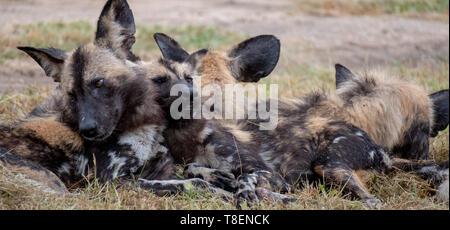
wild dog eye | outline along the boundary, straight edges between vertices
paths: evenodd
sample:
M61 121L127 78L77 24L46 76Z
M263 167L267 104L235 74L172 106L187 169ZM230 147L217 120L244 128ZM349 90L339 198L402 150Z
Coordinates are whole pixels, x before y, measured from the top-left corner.
M168 81L168 77L166 76L157 76L156 78L152 79L152 81L158 84L162 84Z
M95 82L95 86L96 88L100 88L103 87L104 83L104 79L100 79L96 81Z
M69 100L72 105L76 103L77 101L77 99L75 95L76 94L70 93L67 95L69 96Z
M185 80L189 83L192 83L193 82L193 78L191 76L187 75L184 76Z

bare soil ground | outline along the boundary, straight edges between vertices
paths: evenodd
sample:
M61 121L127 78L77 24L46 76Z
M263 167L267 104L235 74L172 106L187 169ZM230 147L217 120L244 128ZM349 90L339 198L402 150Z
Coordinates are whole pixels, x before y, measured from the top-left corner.
M282 52L298 63L317 63L330 66L337 62L359 69L380 65L404 63L415 65L426 59L434 59L448 60L449 52L449 32L448 23L440 20L435 21L386 15L364 16L357 15L336 17L312 16L302 11L302 6L298 1L288 0L213 0L154 0L150 1L140 0L130 0L130 5L134 12L136 23L149 26L156 25L168 26L195 25L207 25L251 36L261 34L274 34L281 39L283 46ZM66 22L81 20L86 20L94 24L105 1L80 0L76 1L62 0L0 0L0 33L8 33L18 24L29 24L39 22L61 21ZM25 84L32 85L43 84L47 85L51 83L31 60L7 62L0 65L0 91L21 88Z

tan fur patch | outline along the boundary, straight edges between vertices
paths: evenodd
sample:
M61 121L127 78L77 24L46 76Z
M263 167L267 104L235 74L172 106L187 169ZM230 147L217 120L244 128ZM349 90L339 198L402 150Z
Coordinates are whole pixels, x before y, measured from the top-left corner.
M248 144L251 143L252 143L252 134L249 132L242 130L242 129L239 125L222 122L224 127L228 128L228 131L235 137L237 141Z
M31 131L38 137L50 145L63 150L68 154L74 151L81 151L83 147L83 142L81 138L78 134L74 132L68 127L57 121L52 117L48 118L34 118L29 120L22 123L20 127Z
M391 149L396 145L401 144L403 135L411 126L414 121L420 121L432 123L432 112L430 100L424 89L412 83L403 80L399 80L391 77L389 78L378 72L372 72L363 77L359 77L354 81L345 82L337 91L337 96L339 97L357 89L359 87L356 81L374 82L370 95L357 95L351 98L351 103L344 106L341 114L337 114L341 118L364 130L376 143L386 148Z
M213 51L209 51L204 57L202 63L199 73L201 77L201 83L203 87L210 84L216 84L223 88L225 84L233 84L237 83L235 78L232 75L229 65L230 60L223 54Z

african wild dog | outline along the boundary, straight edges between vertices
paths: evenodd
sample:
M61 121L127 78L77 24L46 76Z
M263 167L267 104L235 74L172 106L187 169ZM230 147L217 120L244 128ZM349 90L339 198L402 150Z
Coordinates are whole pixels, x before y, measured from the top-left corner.
M183 190L191 185L228 196L227 192L215 188L206 181L196 178L185 180L172 180L164 181L164 179L174 179L174 167L172 157L163 145L164 139L162 134L166 121L161 108L170 103L175 97L171 97L164 85L180 84L189 85L187 74L176 70L193 70L199 57L204 55L205 51L200 51L189 56L183 64L168 63L164 60L143 64L130 50L134 42L135 27L132 13L126 1L110 0L106 4L100 16L94 43L81 46L70 53L56 49L40 49L29 47L19 47L36 61L54 81L60 82L59 88L30 114L28 118L20 123L19 127L0 133L3 137L0 141L0 146L16 150L20 147L15 153L44 165L60 177L68 177L65 184L70 185L78 179L94 174L103 182L118 178L124 179L135 177L148 179L144 187L163 193ZM167 79L175 80L167 84ZM62 136L59 130L64 130Z
M368 206L374 206L380 202L367 192L361 179L368 172L387 172L393 167L400 167L405 170L410 170L423 173L426 168L434 168L433 175L441 169L448 169L447 165L438 165L432 162L418 162L396 159L391 159L381 146L377 145L365 131L357 126L352 119L359 116L359 122L364 122L366 113L360 114L361 110L373 102L369 99L361 100L360 108L354 103L352 108L339 91L335 93L316 92L296 100L283 102L279 111L280 120L277 129L270 131L261 131L255 126L255 122L241 121L225 132L221 131L218 126L211 126L212 122L205 122L199 129L199 121L192 122L187 126L185 121L182 125L165 131L169 141L169 148L177 148L182 143L191 143L195 145L186 150L180 149L176 151L184 161L197 163L188 166L186 171L187 175L194 176L202 170L195 169L200 166L212 168L223 168L222 152L242 150L252 152L258 152L263 160L250 154L254 159L247 162L240 162L240 169L248 167L238 180L238 185L243 188L237 193L251 200L259 196L257 188L263 186L267 186L271 189L284 183L269 181L280 174L290 184L296 184L304 178L323 178L327 181L345 185L348 190L367 202ZM208 80L208 74L213 72L215 81L233 82L232 66L224 62L210 61L213 65L200 66L198 73L202 78ZM435 117L440 117L433 124L439 124L439 128L432 129L438 131L446 126L445 109L449 107L441 100L433 99L434 109L445 113L435 113ZM182 53L181 48L174 40L165 38L164 42L173 43L165 46L161 49L166 58L170 58L172 53ZM422 114L418 113L414 110L402 111L411 117L421 118ZM383 122L395 121L398 117L386 115ZM386 83L386 87L392 87L392 93L399 89L399 85ZM378 82L379 78L373 77L366 82ZM445 92L437 94L445 99ZM421 103L414 100L408 103ZM371 87L367 85L361 84L361 87ZM445 179L445 173L442 174L441 179ZM228 139L224 133L231 135ZM198 177L206 177L202 173ZM226 80L219 79L222 75ZM358 96L356 89L354 96ZM440 98L434 94L433 98ZM241 140L236 143L235 139ZM375 97L379 94L374 93Z
M69 185L89 174L93 169L102 182L113 178L132 173L143 175L150 179L164 179L171 178L173 173L172 161L165 147L160 144L163 140L160 134L164 122L160 108L156 101L158 90L147 75L144 69L135 63L139 60L130 50L134 42L135 25L132 13L126 1L118 0L109 0L100 14L94 43L83 45L69 53L56 49L40 49L29 47L18 47L34 59L54 81L60 82L59 88L31 113L29 117L10 129L0 131L0 145L27 159L35 161L49 169L61 178ZM164 75L168 71L159 62L147 67L156 75ZM142 170L144 164L148 165L150 170Z
M287 184L276 174L272 174L272 170L257 153L259 145L254 145L249 134L241 130L236 121L196 119L182 119L175 120L168 115L169 107L164 107L169 120L164 136L167 142L167 146L174 157L176 163L187 164L184 174L187 177L196 177L210 180L212 184L230 191L236 191L236 198L248 200L253 194L248 192L247 187L251 186L251 182L245 175L256 172L266 175L272 175L268 181L276 190L284 192L289 189ZM278 39L271 35L261 35L247 40L237 45L227 53L208 51L202 58L194 77L201 76L201 87L211 84L216 84L223 89L226 84L235 84L239 82L255 82L271 73L279 60L280 44ZM188 54L175 40L164 34L155 34L155 39L162 52L164 57L174 63L179 62L183 63ZM263 196L275 199L290 200L289 198L259 187L256 192ZM220 174L219 178L214 174Z
M417 159L427 159L429 150L429 138L437 136L438 132L443 130L449 125L449 93L448 89L429 95L420 87L404 80L400 80L377 73L369 73L364 76L355 75L344 66L336 64L336 80L337 94L344 102L343 107L347 111L342 118L367 132L374 141L388 150L404 158Z
M202 148L208 150L208 151L202 153L206 153L206 156L203 156L199 158L203 160L197 161L201 166L205 166L213 168L217 166L218 160L217 156L213 156L217 153L228 151L232 149L227 149L226 144L229 148L231 143L235 144L231 147L235 147L232 150L234 155L238 154L239 157L239 151L246 150L246 152L248 148L249 155L245 153L243 156L248 156L252 158L247 162L245 160L239 159L239 162L237 168L242 171L240 172L242 173L244 168L244 164L241 163L241 161L245 163L245 167L249 167L250 171L249 169L248 172L253 174L251 174L246 175L246 174L241 175L241 178L242 182L246 182L251 185L253 183L258 186L260 186L261 185L256 183L261 183L261 177L265 177L270 176L270 171L267 171L274 169L273 171L277 172L274 168L270 168L271 164L275 164L271 160L267 160L267 162L261 161L262 158L257 155L255 157L255 154L251 154L252 151L253 153L254 147L255 145L256 147L256 151L259 152L263 149L263 150L267 150L262 147L257 145L261 143L262 142L257 142L252 144L253 139L257 139L253 136L257 136L260 134L254 134L256 133L252 132L254 130L242 130L241 127L237 126L232 126L231 128L227 127L224 128L223 131L216 131L217 129L207 129L211 127L204 126L201 130L206 132L199 132L203 134L204 135L200 135L200 138L203 138L201 139L203 145L203 140L210 138L208 142L216 144L219 143L217 151L213 148L211 152L211 145L210 149L206 148ZM60 79L65 74L67 74L67 65L72 65L72 68L77 70L75 71L71 71L74 72L72 77L76 77L77 73L82 73L77 76L83 76L84 79L84 72L91 72L89 71L83 71L84 68L86 63L85 59L86 60L91 60L93 59L88 57L92 56L96 56L92 54L99 53L101 52L99 51L103 51L103 45L109 43L107 42L97 42L97 44L92 47L87 46L79 48L78 50L73 53L75 53L79 52L79 54L86 54L86 56L84 55L80 55L80 56L76 58L73 56L77 56L79 55L70 54L68 58L66 57L62 60L63 66L58 66L55 68L50 67L50 73L49 75L55 76L59 76ZM131 68L137 72L141 71L138 70L147 69L146 71L142 71L145 73L146 77L148 77L153 80L152 81L153 83L157 83L157 85L161 85L159 84L162 83L166 82L167 78L164 74L168 74L170 76L169 79L175 79L179 80L188 79L190 78L185 76L187 75L177 71L179 68L183 70L186 65L190 66L190 68L195 69L191 63L191 61L185 61L190 59L185 59L187 60L183 60L183 65L179 65L176 63L172 63L164 61L160 61L156 66L162 65L161 69L165 69L167 73L162 73L162 75L158 75L165 71L159 71L159 69L154 65L156 64L150 65L152 67L150 68L148 66L145 68L140 68L141 66L133 64L134 63L129 62L125 62L126 66ZM115 139L111 139L115 141L109 142L104 141L106 140L107 138L108 140L110 135L106 135L104 136L105 140L103 140L102 135L96 135L100 133L100 134L104 133L108 134L109 133L104 131L106 130L98 129L95 127L97 122L92 122L92 119L90 122L86 122L84 128L82 128L81 122L77 122L80 124L72 124L71 127L75 130L79 131L85 139L87 139L88 144L87 142L86 146L88 146L88 149L92 147L95 153L97 150L96 148L100 148L99 152L105 152L106 150L108 156L109 156L111 152L108 153L109 149L113 149L115 148L107 147L108 149L104 150L99 147L98 147L99 141L97 138L98 137L103 141L105 142L99 142L105 146L111 146L108 144L112 143L111 144L117 143L116 139L120 139L122 135L127 134L122 132L124 131L119 128L124 126L117 125L117 127L113 125L114 127L111 129L117 129L115 128L120 127L116 130L113 130L113 136L111 136L117 138ZM340 170L340 168L336 168L339 170L336 170L335 165L325 165L327 167L323 167L323 166L319 164L325 164L326 160L330 160L328 159L321 159L324 161L320 161L318 165L319 167L316 169L315 167L315 172L321 174L325 177L333 179L333 178L339 182L341 182L345 179L348 178L352 183L348 187L355 192L360 196L366 199L370 202L368 203L373 203L373 199L369 197L368 197L361 184L358 183L358 180L354 180L353 174L351 174L352 170L355 170L355 168ZM349 135L348 138L351 139L352 146L366 147L370 149L369 150L377 151L379 152L375 152L369 151L367 156L372 157L374 153L377 157L381 158L385 156L385 154L374 145L368 137L367 139L367 135L363 135L359 133L358 128L350 126L350 125L343 123L342 124L338 122L338 123L329 124L330 129L332 132L335 128L336 129L336 133L332 133L329 135L336 135L341 134L342 131L342 135L347 134L345 135ZM84 94L84 88L88 88L84 81L78 82L80 83L78 88L74 86L77 81L76 79L80 79L78 78L72 79L68 78L74 82L69 84L66 83L65 85L73 85L74 90L75 89L83 89L83 90L77 90L77 92L73 93L72 97L76 95L76 98L71 98L75 100L70 100L72 103L72 107L75 103L77 108L79 107L82 109L84 109L82 105L86 103L89 104L89 102L82 101L86 98L91 100L93 99L91 98L95 98L95 94L86 95ZM104 167L109 169L116 168L113 170L113 174L116 173L120 173L120 171L115 170L116 169L122 167L123 165L127 165L128 168L130 165L134 167L134 163L139 162L139 159L133 159L134 153L133 154L128 156L130 158L127 158L123 159L122 155L117 157L117 153L122 151L113 151L111 155L114 155L108 159L110 160L114 160L114 163L111 165L114 167ZM33 52L37 52L37 54L32 53L34 54L30 56L36 55L37 59L41 61L45 60L44 62L40 62L41 65L45 65L43 66L45 69L50 60L50 62L55 61L51 59L56 57L53 57L47 56L48 54L49 53L44 50L39 50L37 51L33 49L29 49L26 51ZM69 117L68 121L71 121L70 117L74 118L73 119L73 120L84 121L83 116L73 116L76 115L83 114L83 112L77 111L72 111L75 109L70 109L69 107L69 110L65 110L62 117L67 116L66 111L70 114ZM132 61L136 61L136 57L130 53L129 54L129 50L122 52L118 52L116 55L122 56L122 58L125 57ZM326 148L321 150L327 151L329 150L336 151L334 148L336 147L338 152L342 146L347 147L351 145L337 145L337 147L331 144L330 146L318 146L320 147L324 147ZM105 79L99 79L104 81L98 81L92 82L94 87L98 89L103 88L105 81ZM68 92L67 89L71 87L65 87L67 88L62 87L64 103L67 104L65 105L69 104L67 98L66 93L70 93L70 89ZM364 168L365 167L369 167L369 169L371 165L364 165L364 157L366 156L363 156L361 162L358 162L353 165L352 166ZM152 140L157 139L161 139L159 138L154 138L154 135L148 136L144 135L152 132L143 131L143 140L147 140L152 139ZM131 106L129 108L128 106L123 109L124 113L129 113L131 108L131 114L133 114L133 112L140 112L138 111L132 111ZM320 128L321 123L319 122L321 121L317 122L311 121L312 125L313 125L312 129L315 129L316 126ZM234 73L232 72L233 68L233 65L225 66L226 67L222 70L231 71L227 73ZM340 154L338 153L332 157L334 157L338 158L332 162L338 162L342 160ZM153 183L149 185L153 187L152 188L159 185L161 186L165 184L158 182L151 182ZM261 164L263 168L268 170L263 171L259 171L255 169L262 169L259 167L260 166L256 167L254 166L258 164ZM166 102L165 97L161 98L159 98L156 96L154 96L158 99L155 101ZM313 130L312 135L325 131L323 129L319 129L317 132ZM111 74L111 72L120 72L120 70L118 71L111 71L108 68L108 71L104 70L99 72L106 72L110 74ZM189 168L191 172L194 170L198 170L201 167L194 167L194 169L190 169L193 167L189 167L187 171L189 172ZM124 86L124 91L128 91L123 94L129 93L129 91L134 87L125 88ZM301 156L291 162L295 165L295 160L302 160L305 158L301 158L305 156ZM125 74L125 76L126 76L124 81L125 83L129 83L127 78L134 78L132 77L126 77L129 76ZM383 167L382 163L385 163L389 161L383 159L381 163L380 164L379 168ZM150 131L151 130L155 130L154 124L152 123L151 122L152 126L148 127ZM243 196L248 196L248 198L252 198L250 197L254 195L249 192ZM42 54L43 51L46 57L42 57L45 59L40 59L43 58L37 55ZM136 135L138 133L133 130L134 131L130 132L132 136ZM112 62L112 60L108 59L107 60L103 59L103 61L111 61L111 63L113 63L117 64L119 62ZM155 92L164 87L158 86L160 87L155 87ZM266 155L270 153L262 152L266 154L260 154L264 157L263 158L268 156ZM148 144L149 145L155 144L158 145L159 141L155 142L157 143L153 142ZM193 140L191 139L193 138L186 140L185 139L183 143L189 143L189 140ZM66 63L70 63L71 58L77 60L73 61L72 60L73 64L68 64ZM145 181L144 186L149 186L148 181ZM205 73L207 71L205 70L201 70L203 68L200 68L200 73L201 72ZM117 79L116 78L118 79L120 77L114 76L109 78ZM115 123L119 124L122 120L117 118L118 121ZM132 39L123 43L125 44L126 42L129 46L129 44ZM352 132L355 131L355 135L349 134L348 133ZM111 162L109 161L102 161L101 159L97 159L101 162ZM235 70L241 70L239 69L243 66L239 66L239 68L235 68ZM88 115L92 116L92 111L90 115L89 113L91 111L87 111ZM159 126L159 123L156 123L156 128L162 126ZM133 136L131 139L133 141L137 140ZM224 146L220 147L220 143L224 143ZM171 180L167 185L173 186L173 184L168 184L172 182ZM219 164L218 168L222 168L224 167ZM188 157L190 155L181 155L184 157ZM119 51L121 46L110 46L113 47L119 47ZM339 143L342 138L337 140L335 140ZM93 144L89 144L89 142L93 142L94 141L96 142ZM93 108L90 104L87 108ZM125 127L128 131L129 126L125 126L124 129ZM105 110L100 109L100 112L104 112ZM107 116L111 115L111 113L106 113ZM324 139L320 139L319 142L322 140L327 140L325 137ZM89 159L89 156L86 157L82 159ZM131 162L126 162L129 160L126 160L127 159L131 159ZM302 164L301 166L297 165L297 167L301 169ZM97 118L96 118L95 121L102 120ZM302 125L303 120L298 123ZM143 127L140 125L136 125L136 127ZM217 76L221 77L221 74L217 74ZM228 74L228 76L233 76L233 74ZM64 81L61 81L62 85L64 85ZM197 54L201 54L204 53L203 51ZM80 101L79 96L82 100L81 104ZM96 50L96 48L100 48L100 50ZM257 76L260 74L255 74L257 75L253 75L253 76ZM348 137L344 136L344 140ZM287 156L287 160L290 160L289 156L288 158ZM331 169L331 173L327 170ZM108 13L107 9L106 12L104 9L104 12ZM255 64L260 64L259 61ZM267 64L265 65L260 65L263 66L268 66ZM132 124L139 124L139 122L135 123ZM99 19L99 26L101 23L100 24L101 19L100 21ZM130 129L134 128L132 125ZM222 135L229 135L227 136L220 136ZM338 143L334 143L334 139L333 141L334 145ZM363 166L359 165L357 165L361 163ZM76 68L73 67L77 64ZM149 91L154 92L153 90L149 90ZM130 36L128 36L128 39L130 39ZM192 59L196 61L196 58ZM140 74L136 73L136 76ZM109 79L106 79L107 83ZM146 84L142 84L146 86L148 85ZM310 106L314 108L316 106ZM155 119L156 122L159 119ZM310 124L307 121L306 124ZM211 130L215 132L211 133L210 132L212 131ZM246 59L240 59L243 60L248 60ZM221 66L220 62L218 65ZM94 52L89 52L90 50ZM141 81L145 83L147 82L143 81ZM101 87L96 87L99 85ZM112 68L110 69L115 69L116 68ZM151 69L152 71L147 70ZM140 115L144 115L142 114L137 114ZM170 135L170 133L168 134L165 135ZM240 138L235 138L235 137L239 137ZM355 144L355 143L359 143L360 144ZM331 167L332 168L327 168L329 167L327 166ZM249 64L253 64L255 63L251 63ZM122 95L120 96L124 96L126 95ZM216 146L212 146L214 148ZM239 194L243 194L242 192ZM82 58L80 57L85 56ZM120 102L124 103L123 101ZM104 125L103 127L100 128L104 128ZM255 190L256 188L252 189ZM102 15L104 15L103 12ZM100 25L99 29L100 31ZM116 53L116 51L113 52ZM215 64L214 61L213 64ZM251 67L250 70L252 70ZM302 112L305 113L305 111ZM114 115L111 116L114 117ZM70 122L67 123L70 124ZM238 139L238 141L235 140ZM107 8L106 6L105 9ZM226 63L228 62L223 62ZM82 66L77 66L80 65ZM63 70L66 69L65 71ZM122 99L124 98L119 98ZM147 111L143 112L144 113ZM100 131L102 132L97 132ZM289 144L291 143L286 143ZM178 154L180 153L175 153ZM139 155L141 154L136 154ZM216 154L219 155L221 154ZM352 156L354 155L349 155ZM101 157L103 156L98 156ZM194 165L189 165L192 166ZM213 171L216 172L218 171ZM212 175L214 174L209 174ZM246 184L241 184L244 185Z
M427 159L429 154L429 138L437 136L439 132L445 130L449 123L449 90L442 90L429 95L421 87L409 82L385 76L379 73L375 72L360 76L354 74L344 66L336 64L336 80L337 94L344 102L343 109L348 112L343 114L343 118L348 122L361 128L377 143L393 155L408 159ZM438 186L438 198L442 200L448 200L448 173L448 160L440 166L423 167L423 165L398 159L397 167L408 170L417 171L424 179L431 179L433 184Z

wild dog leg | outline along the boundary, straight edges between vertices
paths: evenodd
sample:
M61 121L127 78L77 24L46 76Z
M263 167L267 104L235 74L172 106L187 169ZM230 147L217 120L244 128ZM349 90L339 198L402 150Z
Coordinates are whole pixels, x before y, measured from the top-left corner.
M223 189L227 191L234 192L236 189L236 181L235 176L231 173L221 170L204 167L196 163L192 163L185 166L184 173L185 178L198 178L203 179L208 182L215 186Z
M153 180L139 179L138 182L140 187L144 189L150 190L160 196L177 194L181 192L188 192L194 189L198 191L203 193L207 193L218 194L223 198L227 200L233 200L233 194L229 192L214 186L208 182L199 178L192 178L188 179L160 180Z
M314 167L314 172L323 177L325 181L329 181L340 185L345 186L346 189L365 201L368 206L375 209L376 206L381 204L382 202L369 193L360 178L355 171L347 168L335 167L328 167L324 165L319 165Z
M268 171L261 170L248 174L243 174L238 177L237 182L237 191L235 195L239 202L248 201L253 202L264 199L268 199L274 201L282 201L283 203L287 203L296 201L296 199L287 196L280 193L274 192L271 187L271 184L283 182L284 184L284 180L275 180L278 182L273 182L273 174ZM287 192L286 191L281 192Z
M417 174L424 179L430 181L432 185L436 187L437 191L436 196L438 200L448 201L449 193L449 161L438 163L428 160L421 160L417 161L395 158L391 161L393 161L393 168L397 168L407 172L413 172Z

